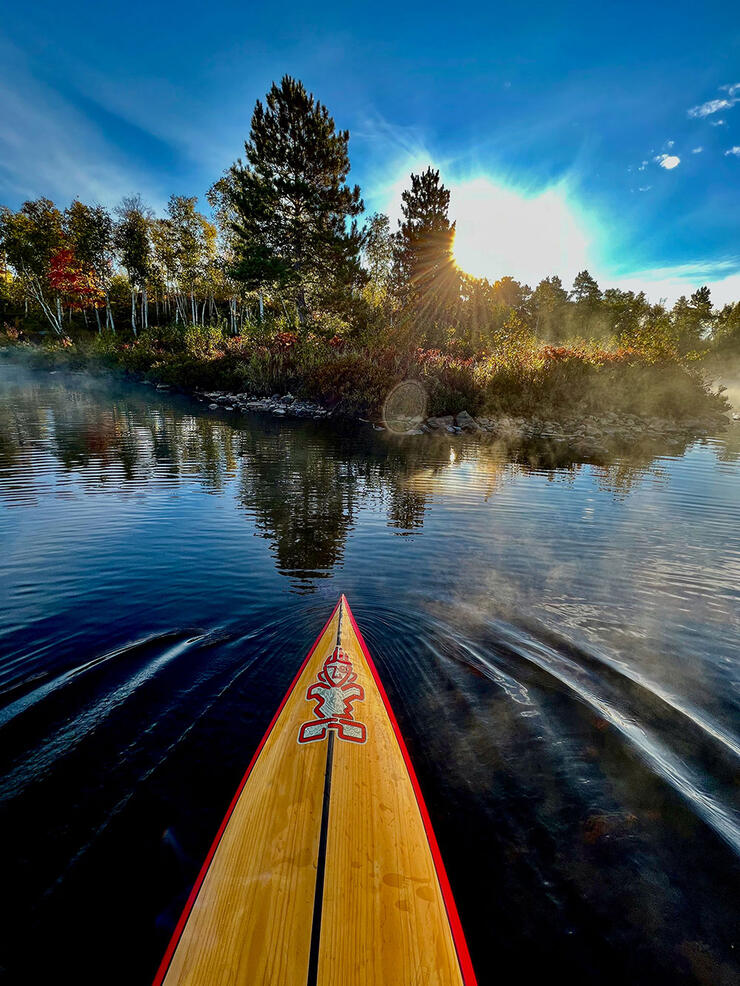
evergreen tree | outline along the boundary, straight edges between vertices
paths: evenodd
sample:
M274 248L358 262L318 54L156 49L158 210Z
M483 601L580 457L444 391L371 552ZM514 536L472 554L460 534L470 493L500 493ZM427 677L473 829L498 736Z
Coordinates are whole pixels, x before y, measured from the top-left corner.
M696 290L687 301L684 295L678 299L674 306L672 313L675 329L677 336L679 352L683 354L699 350L704 345L705 335L711 325L713 312L709 286L704 286Z
M574 280L571 298L575 303L579 330L584 336L593 330L595 318L599 312L602 297L602 293L596 281L586 269L577 274Z
M294 298L302 328L307 323L309 303L362 282L359 254L362 238L353 220L348 230L346 221L364 210L358 185L351 189L345 182L350 168L348 153L349 131L335 131L335 123L325 107L308 93L301 82L285 75L280 85L273 84L264 104L258 100L252 117L250 137L245 146L247 163L238 160L230 170L225 192L230 196L234 217L233 227L238 241L238 259L233 273L255 290L272 283L289 291Z
M448 309L459 301L459 278L453 255L455 223L450 223L448 215L450 192L441 182L439 171L430 167L420 175L411 174L411 187L402 193L402 207L403 221L399 221L399 229L396 235L394 270L397 293L402 304L435 322L440 320Z
M542 280L532 294L532 304L535 322L534 330L537 335L552 342L563 341L567 335L566 317L568 302L568 292L564 289L560 276L554 275Z

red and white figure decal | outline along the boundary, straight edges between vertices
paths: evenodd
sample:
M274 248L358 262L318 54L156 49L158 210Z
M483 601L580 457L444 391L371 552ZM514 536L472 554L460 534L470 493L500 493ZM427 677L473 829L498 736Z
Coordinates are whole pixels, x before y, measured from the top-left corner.
M307 688L306 700L315 702L314 719L302 724L299 731L298 742L303 744L324 739L333 728L338 739L359 743L366 742L366 726L354 719L352 705L357 701L363 701L365 696L363 687L356 683L357 677L349 658L338 645L327 658L317 676L318 680Z

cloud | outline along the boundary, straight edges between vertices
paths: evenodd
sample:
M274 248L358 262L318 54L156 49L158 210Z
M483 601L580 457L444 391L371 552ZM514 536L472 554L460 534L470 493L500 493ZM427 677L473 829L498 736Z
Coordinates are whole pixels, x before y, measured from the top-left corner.
M687 114L693 118L703 118L723 110L733 108L734 100L722 99L715 99L689 109Z
M638 191L642 193L646 192L652 189L653 185L649 185L645 186L638 187Z
M709 121L710 125L714 127L724 126L726 125L726 121L724 119L720 119L716 121Z
M672 304L682 295L689 295L704 283L710 287L713 303L718 307L727 303L734 303L740 295L740 256L732 259L716 262L699 262L682 264L671 267L648 269L614 275L605 274L597 277L595 264L591 269L602 287L615 286L623 290L644 291L650 300L666 299L668 304Z
M51 87L39 82L28 73L16 49L3 43L0 47L0 104L3 108L0 124L0 202L13 206L25 199L47 196L64 205L74 197L110 205L126 194L139 191L153 204L159 205L161 198L150 174L125 154L109 144L87 117Z
M702 145L697 147L693 148L691 153L694 154L698 154L702 153L704 149Z
M726 97L712 99L687 110L689 118L701 119L721 111L730 109L740 101L740 83L721 85L719 89L727 93Z
M673 148L675 141L673 140L668 140L665 146L669 149Z
M740 157L740 145L736 145L729 149L724 152L725 156L733 156Z
M638 169L640 171L645 171L648 165L649 161L647 160L643 160L640 165Z
M669 155L664 153L655 157L654 160L657 163L663 168L667 170L674 170L680 163L680 157L673 155Z

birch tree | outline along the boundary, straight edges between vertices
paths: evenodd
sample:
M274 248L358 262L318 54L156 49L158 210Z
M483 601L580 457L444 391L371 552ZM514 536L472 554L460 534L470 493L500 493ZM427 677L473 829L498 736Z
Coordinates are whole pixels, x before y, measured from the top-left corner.
M102 205L90 206L75 199L64 212L64 227L67 238L73 247L76 256L81 265L93 272L95 285L105 298L105 328L116 331L110 302L110 283L113 272L114 250L114 233L112 217ZM97 303L94 308L98 331L102 331L99 308Z
M15 272L22 284L25 296L35 302L40 308L55 334L63 336L63 320L60 296L50 286L51 259L64 248L63 217L52 201L44 198L24 202L16 213L5 207L0 208L0 242L8 264Z
M115 227L115 243L119 262L128 275L131 292L131 319L133 333L137 335L137 319L136 304L141 292L141 324L144 329L148 328L148 310L147 287L151 261L150 225L152 217L151 210L143 204L140 195L124 198L116 210L119 220Z

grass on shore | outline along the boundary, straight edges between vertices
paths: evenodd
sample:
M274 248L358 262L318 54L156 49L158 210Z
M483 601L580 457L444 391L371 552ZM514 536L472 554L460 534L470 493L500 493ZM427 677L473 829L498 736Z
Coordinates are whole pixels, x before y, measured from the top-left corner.
M682 360L669 353L623 348L603 348L587 343L556 347L530 342L513 342L491 353L469 355L380 343L361 347L334 337L331 341L310 334L302 341L293 332L263 329L257 335L229 338L217 327L171 327L143 331L138 337L80 333L76 339L27 341L13 333L0 336L0 343L22 353L33 366L97 370L118 369L190 392L197 390L247 393L255 397L289 393L350 415L379 416L385 397L400 380L415 379L423 384L429 396L428 414L454 414L462 410L475 414L530 416L553 418L613 412L682 420L720 413L728 407L722 397L709 389L698 362Z

